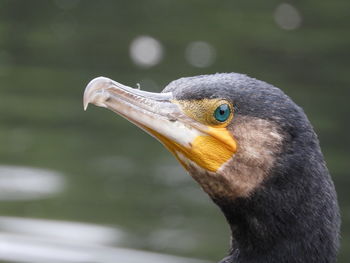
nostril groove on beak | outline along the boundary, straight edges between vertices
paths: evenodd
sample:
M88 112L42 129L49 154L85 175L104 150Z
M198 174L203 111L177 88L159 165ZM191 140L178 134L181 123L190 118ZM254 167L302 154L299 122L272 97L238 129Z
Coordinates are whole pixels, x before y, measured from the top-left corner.
M171 114L167 114L167 117L169 121L173 122L177 121L177 118L175 117Z

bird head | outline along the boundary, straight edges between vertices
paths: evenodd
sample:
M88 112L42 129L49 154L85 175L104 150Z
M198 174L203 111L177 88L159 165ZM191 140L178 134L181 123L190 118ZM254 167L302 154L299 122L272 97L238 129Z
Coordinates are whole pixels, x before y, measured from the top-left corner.
M280 90L264 82L240 74L230 73L181 78L172 82L160 93L153 93L131 88L109 79L101 77L93 80L88 84L84 94L84 108L90 103L107 108L124 117L160 141L177 159L222 210L231 227L232 235L232 249L229 257L221 262L283 262L288 258L289 262L335 262L340 221L334 187L324 162L317 138L303 110ZM305 254L305 247L309 248Z
M177 159L190 174L213 199L247 197L258 188L269 175L269 171L274 165L277 156L280 152L285 135L284 130L293 120L286 119L296 106L290 107L291 102L287 96L278 89L264 82L256 80L240 74L231 73L199 76L179 79L172 82L160 93L154 93L132 88L103 77L96 78L89 83L84 94L84 104L85 110L89 103L110 109L136 125L160 141Z

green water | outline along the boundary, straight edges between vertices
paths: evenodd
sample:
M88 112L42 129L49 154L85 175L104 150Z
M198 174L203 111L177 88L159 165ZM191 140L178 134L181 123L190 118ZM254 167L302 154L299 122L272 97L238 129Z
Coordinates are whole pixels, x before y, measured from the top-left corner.
M349 147L349 70L350 66L349 1L321 1L293 2L302 17L301 26L293 30L284 30L277 25L273 17L278 1L157 1L8 1L0 0L0 164L5 165L24 166L49 169L61 173L65 181L64 191L50 197L17 201L0 201L0 215L86 222L119 227L129 233L122 246L217 261L227 252L229 241L228 228L219 210L182 169L173 157L156 141L128 122L108 111L92 106L84 113L82 106L82 93L87 83L94 77L103 75L135 87L138 82L144 90L159 91L171 80L184 76L221 72L241 72L269 82L281 88L303 107L318 133L326 159L336 185L342 212L342 247L338 262L348 262L350 248ZM129 58L129 47L132 40L139 35L150 35L163 44L163 59L154 67L140 68ZM215 61L207 67L197 68L187 62L184 55L187 44L196 40L206 41L216 49Z

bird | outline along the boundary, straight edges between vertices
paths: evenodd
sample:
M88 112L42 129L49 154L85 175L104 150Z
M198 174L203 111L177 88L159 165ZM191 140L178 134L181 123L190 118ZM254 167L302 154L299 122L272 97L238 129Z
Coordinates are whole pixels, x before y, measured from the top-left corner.
M180 78L169 83L160 94L132 88L105 77L94 78L86 87L83 100L85 111L89 103L111 110L125 118L155 138L167 148L220 209L224 215L229 226L231 237L230 248L221 263L317 263L335 263L339 244L340 215L335 188L321 151L318 138L303 109L297 105L280 88L240 73L217 73L215 74Z

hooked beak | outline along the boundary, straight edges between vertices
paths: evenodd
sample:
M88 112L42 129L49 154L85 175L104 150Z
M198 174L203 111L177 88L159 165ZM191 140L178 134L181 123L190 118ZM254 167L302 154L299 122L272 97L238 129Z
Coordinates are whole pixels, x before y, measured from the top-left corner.
M177 158L183 166L187 169L190 162L193 162L207 170L215 172L229 159L236 150L236 146L223 141L222 136L215 130L203 124L192 119L185 114L177 103L171 92L165 93L156 93L148 92L126 86L110 79L103 77L99 77L92 80L87 86L84 93L84 110L86 110L89 103L111 110L125 118L157 139L167 147ZM213 152L213 148L218 147L222 148L223 144L225 150L220 150L220 157L217 157L217 152Z

